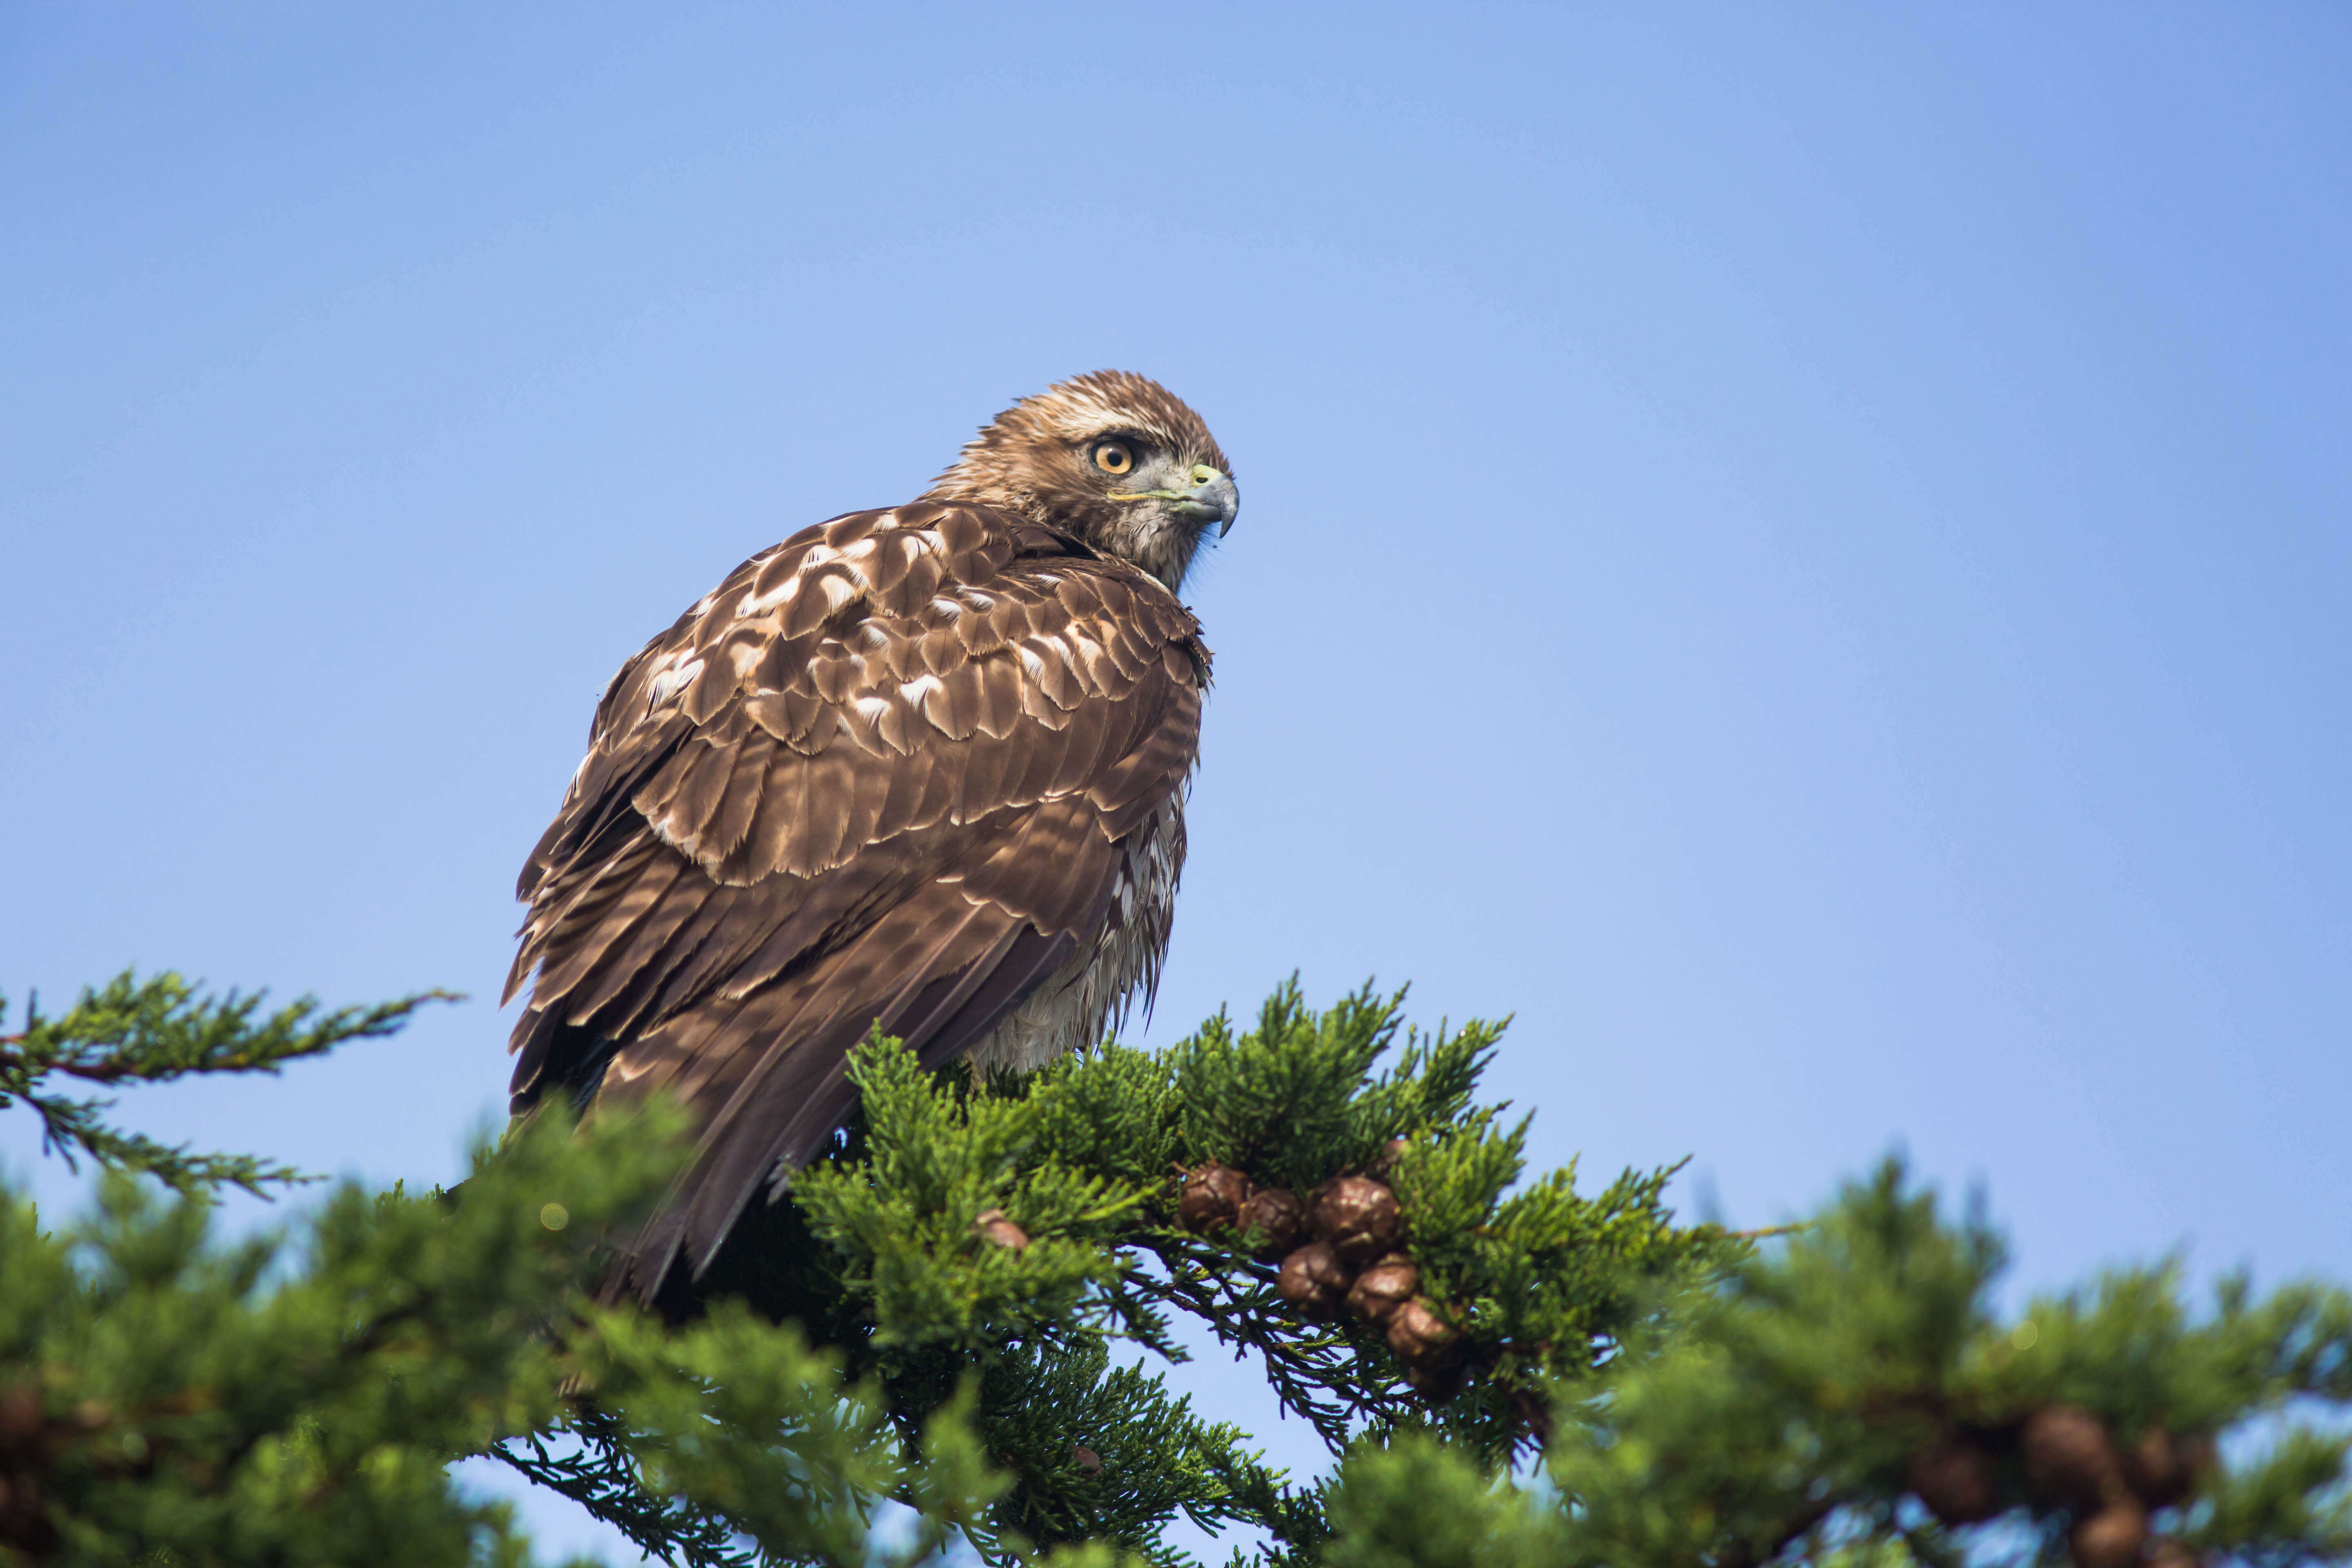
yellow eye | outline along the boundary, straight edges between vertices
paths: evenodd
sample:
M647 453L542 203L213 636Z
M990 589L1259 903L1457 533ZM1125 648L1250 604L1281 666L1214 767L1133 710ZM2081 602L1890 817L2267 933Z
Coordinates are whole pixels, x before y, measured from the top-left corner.
M1095 462L1102 470L1114 475L1123 475L1132 470L1134 460L1130 449L1120 442L1105 442L1095 450Z

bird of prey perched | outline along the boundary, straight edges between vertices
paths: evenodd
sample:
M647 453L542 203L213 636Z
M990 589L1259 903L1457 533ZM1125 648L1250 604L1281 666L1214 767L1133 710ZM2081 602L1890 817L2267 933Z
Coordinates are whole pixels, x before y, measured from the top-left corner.
M1000 414L917 501L823 521L751 558L622 667L596 707L587 755L518 883L529 909L506 995L531 984L512 1039L516 1113L555 1093L591 1108L668 1091L691 1109L700 1139L670 1202L627 1250L624 1269L648 1300L675 1268L698 1276L761 1186L772 1203L850 1109L844 1055L878 1024L935 1066L959 1056L1029 1068L1102 1035L1132 996L1155 985L1186 844L1182 813L1211 657L1177 591L1203 536L1231 527L1238 498L1225 458L1197 414L1150 379L1110 371L1066 381Z

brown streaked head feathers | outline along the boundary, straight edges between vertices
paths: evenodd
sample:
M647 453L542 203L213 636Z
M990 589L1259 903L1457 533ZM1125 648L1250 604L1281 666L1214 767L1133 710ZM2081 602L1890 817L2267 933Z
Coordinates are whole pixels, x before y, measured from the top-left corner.
M1180 584L1208 521L1229 528L1237 499L1226 459L1204 423L1192 409L1153 380L1124 371L1101 371L1073 378L1005 409L972 439L922 499L974 502L1008 510L1076 535L1095 547L1141 566L1172 589ZM1106 472L1094 459L1105 441L1118 441L1133 448L1133 467L1118 473Z
M1220 450L1194 413L1149 379L1112 371L1070 380L1000 415L919 502L833 518L753 556L622 667L596 709L587 755L518 884L529 909L508 992L531 991L513 1035L515 1113L557 1093L597 1111L661 1090L684 1102L702 1130L693 1160L663 1210L626 1248L607 1289L656 1294L706 1269L748 1204L816 1154L850 1106L845 1053L878 1024L934 1066L961 1055L1031 1068L1099 1036L1157 976L1184 854L1182 808L1211 665L1195 617L1173 595L1202 532L1230 524L1238 500Z

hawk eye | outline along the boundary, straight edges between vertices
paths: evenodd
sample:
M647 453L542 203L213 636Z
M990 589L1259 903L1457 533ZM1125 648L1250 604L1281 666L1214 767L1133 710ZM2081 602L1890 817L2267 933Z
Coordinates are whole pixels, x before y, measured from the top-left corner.
M1112 441L1101 444L1095 451L1094 459L1098 468L1114 475L1123 475L1130 471L1135 465L1131 448L1122 443Z

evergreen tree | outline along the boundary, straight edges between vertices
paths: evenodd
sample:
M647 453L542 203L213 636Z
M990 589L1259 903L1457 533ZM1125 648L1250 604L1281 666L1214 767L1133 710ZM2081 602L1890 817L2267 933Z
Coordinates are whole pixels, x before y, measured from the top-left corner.
M1693 1564L2069 1562L2088 1568L2352 1558L2342 1406L2352 1398L2352 1295L2315 1283L2261 1295L2236 1279L2200 1314L2170 1267L2114 1274L2002 1321L1990 1304L2003 1247L1979 1214L1952 1216L1892 1163L1782 1237L1680 1224L1662 1200L1671 1171L1630 1172L1587 1195L1568 1172L1526 1174L1526 1124L1475 1099L1500 1028L1413 1031L1397 997L1364 992L1318 1012L1286 985L1244 1029L1222 1016L1158 1055L1109 1044L1030 1075L930 1074L886 1037L856 1054L860 1112L779 1205L755 1210L701 1281L646 1309L594 1303L601 1244L656 1205L678 1165L681 1128L665 1110L572 1128L551 1115L511 1132L447 1194L333 1190L292 1227L238 1241L216 1233L209 1194L301 1180L264 1159L164 1147L112 1127L106 1103L63 1091L278 1066L397 1028L426 997L331 1013L126 975L0 1042L0 1108L22 1100L59 1154L105 1168L93 1212L49 1230L19 1194L0 1194L0 1563L516 1563L530 1554L506 1508L463 1496L449 1462L487 1454L609 1521L652 1554L680 1564L918 1563L961 1542L992 1562L1172 1563L1171 1521L1261 1529L1268 1564ZM1181 1315L1253 1363L1340 1461L1328 1479L1294 1480L1134 1362L1182 1360L1171 1331ZM882 1500L910 1509L911 1531L874 1528Z

